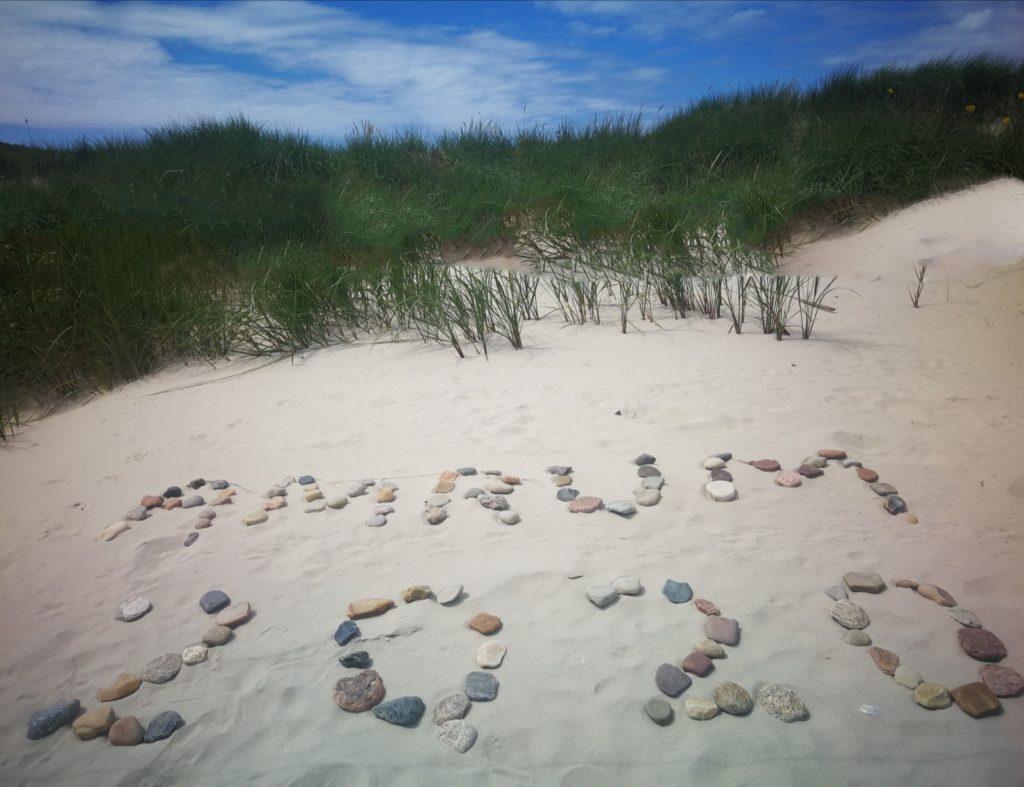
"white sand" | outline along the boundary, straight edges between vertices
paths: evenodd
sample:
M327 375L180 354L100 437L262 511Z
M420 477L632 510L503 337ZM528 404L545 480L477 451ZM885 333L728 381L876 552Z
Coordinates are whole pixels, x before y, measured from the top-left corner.
M825 590L851 569L938 583L1003 639L1011 655L1001 663L1024 671L1022 535L1024 388L1024 182L1003 180L906 209L852 236L812 243L792 255L787 272L840 274L840 286L810 341L728 333L728 321L665 319L621 336L613 325L566 327L555 316L525 328L526 350L458 360L450 350L411 343L333 347L228 379L246 365L171 369L30 425L0 451L3 678L0 682L0 781L6 784L567 784L985 784L1018 784L1024 753L1024 698L1005 699L1002 716L976 720L957 709L924 711L828 618ZM162 654L193 644L210 624L196 602L211 587L252 603L257 615L207 661L113 704L119 715L135 714L145 723L162 710L177 710L188 724L167 741L128 749L78 740L68 727L39 742L24 738L31 711L68 696L96 708L95 691ZM675 699L676 722L660 729L642 714L660 663L681 661L702 636L703 617L691 604L672 606L659 591L668 577L687 582L742 625L742 642L685 696L710 696L714 681L735 680L753 692L766 681L790 684L810 707L811 720L787 726L757 708L749 717L691 721ZM331 639L349 601L364 596L391 596L400 607L359 625L370 638L412 622L423 628L410 636L366 643L391 697L420 694L429 708L419 728L405 729L339 710L332 697L342 651ZM977 680L979 664L959 650L956 625L938 605L892 585L881 596L857 595L872 619L869 634L931 680L952 687ZM921 524L888 515L854 472L835 465L799 489L781 489L764 473L731 461L741 498L719 505L703 497L703 458L724 450L744 459L777 458L787 469L824 446L844 449L899 488ZM429 715L436 701L460 689L483 637L464 626L480 610L502 617L507 654L497 701L475 704L468 717L481 733L475 748L460 756L439 744ZM248 529L239 520L280 476L314 474L329 494L364 476L398 481L397 512L382 529L364 527L372 500L355 498L345 510L306 515L292 486L290 506ZM196 511L159 512L107 544L93 539L141 498L197 476L233 480L240 493L192 547L182 548ZM499 468L525 479L511 498L523 521L511 528L460 494L479 479L460 479L447 523L430 528L419 512L439 472L464 465ZM662 503L626 522L608 513L569 515L543 470L549 463L573 464L577 489L609 499L630 498L638 479L631 458L650 451L668 480ZM600 611L584 598L584 587L626 574L639 575L648 591ZM436 590L458 581L468 592L460 606L400 602L401 588L425 582ZM136 593L150 598L155 610L132 624L113 620L116 605ZM915 261L933 259L920 310L908 302ZM858 712L862 702L882 709L876 718Z

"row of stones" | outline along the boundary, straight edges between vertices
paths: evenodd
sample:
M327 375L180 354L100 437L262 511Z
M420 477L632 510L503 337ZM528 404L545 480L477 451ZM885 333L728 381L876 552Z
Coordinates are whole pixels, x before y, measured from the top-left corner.
M202 495L192 495L185 498L182 488L175 486L168 487L162 495L146 495L141 498L138 506L127 512L123 518L104 528L98 535L96 541L105 542L112 540L125 531L131 529L131 523L144 521L150 517L152 512L157 509L170 510L198 508L205 505L220 506L232 503L236 492L224 479L210 482L212 488L219 491L218 495L208 502ZM217 513L211 508L207 508L201 514L195 525L197 530L209 527ZM204 479L195 479L188 485L196 490L207 483ZM198 537L198 533L190 533L186 540L185 546L190 546Z
M989 664L980 669L982 681L969 683L950 690L939 684L925 681L917 671L902 663L898 654L873 645L868 651L876 666L884 673L893 677L898 684L913 691L916 704L928 709L947 708L955 702L963 711L976 718L996 712L1002 707L998 697L1014 696L1024 691L1024 678L1013 669ZM976 660L988 662L999 661L1007 655L1006 647L997 636L983 628L975 613L957 605L955 600L947 591L935 585L902 579L893 582L898 587L907 588L947 609L949 616L959 624L958 641L963 651ZM849 600L847 591L879 594L887 588L884 581L876 572L847 572L843 578L843 584L830 587L825 593L835 601L830 611L833 619L849 631L843 638L850 644L864 646L871 645L872 640L864 630L871 622L863 608Z
M520 476L493 469L485 469L482 474L492 477L485 488L473 486L462 495L465 500L473 499L483 508L496 512L497 521L509 526L517 524L521 521L520 513L510 507L508 498L522 482ZM443 471L433 489L433 495L426 500L424 516L428 524L435 525L439 524L447 518L448 493L454 491L457 480L461 477L476 476L478 472L474 467L463 467L454 471L450 470Z
M652 507L660 502L665 481L659 469L655 467L656 457L646 453L642 453L631 461L637 468L637 474L640 479L640 486L633 490L634 501L624 500L613 500L606 504L602 498L590 495L580 495L579 491L571 487L573 467L564 465L548 466L547 471L558 490L556 494L557 499L568 504L567 508L570 513L580 513L589 514L602 509L623 517L630 517L637 513L637 506Z

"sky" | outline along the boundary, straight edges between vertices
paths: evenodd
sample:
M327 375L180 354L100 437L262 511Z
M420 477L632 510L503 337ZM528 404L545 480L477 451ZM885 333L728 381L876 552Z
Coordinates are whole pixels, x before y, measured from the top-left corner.
M0 3L0 141L39 144L132 135L173 122L242 115L271 129L302 132L326 141L339 141L365 125L387 132L413 130L430 135L472 124L492 124L508 130L578 124L617 115L638 115L652 123L704 95L771 83L811 84L841 66L913 65L933 58L986 53L1024 59L1024 0L962 0L905 2L829 0L796 1L507 0L503 2L317 2L310 0L239 2L144 2L8 0Z

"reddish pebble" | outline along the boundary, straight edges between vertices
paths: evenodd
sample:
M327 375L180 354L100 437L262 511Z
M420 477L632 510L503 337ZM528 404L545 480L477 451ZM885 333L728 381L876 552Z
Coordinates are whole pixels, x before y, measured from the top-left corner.
M1006 647L996 635L983 628L961 628L958 632L958 642L966 654L980 661L996 662L1006 657L1007 653Z
M697 598L694 602L696 608L702 613L709 616L721 614L720 609L712 602L706 599L701 598Z
M469 628L482 634L487 635L497 632L502 626L502 621L496 616L485 613L479 613L470 620L467 624Z
M569 503L568 510L573 513L591 513L599 509L603 506L603 501L601 498L592 496L581 496L576 498Z
M857 467L856 472L859 478L865 482L872 483L878 481L879 477L878 473L868 468L862 467Z
M697 675L699 677L704 677L711 672L714 668L712 660L704 654L698 651L694 651L687 656L682 663L682 669L686 672Z
M832 460L841 460L847 458L846 452L840 449L821 449L817 451L818 456Z
M916 590L920 585L915 581L906 579L898 579L893 582L895 587L904 588L908 588L912 590Z
M141 498L140 506L150 509L164 505L164 498L161 496L148 495Z
M882 672L892 676L900 665L900 659L895 653L879 647L870 647L868 651L875 663Z
M719 616L710 616L706 619L705 626L705 633L708 638L716 642L727 645L734 646L739 642L739 625L736 620Z
M952 689L950 693L954 701L963 711L976 718L998 711L1002 707L999 699L987 685L981 682L975 682Z
M997 697L1012 697L1024 692L1024 677L1014 669L1008 667L993 665L986 665L980 669L981 678L985 685L989 687Z
M771 459L761 459L749 463L755 468L765 472L775 472L781 469L781 466L778 461Z
M165 500L162 507L166 510L170 510L182 507L182 498L173 498Z
M804 464L799 467L797 471L802 476L813 479L822 476L824 471L820 468Z
M787 488L793 488L801 486L802 482L800 474L796 472L788 471L779 474L775 479L775 484Z

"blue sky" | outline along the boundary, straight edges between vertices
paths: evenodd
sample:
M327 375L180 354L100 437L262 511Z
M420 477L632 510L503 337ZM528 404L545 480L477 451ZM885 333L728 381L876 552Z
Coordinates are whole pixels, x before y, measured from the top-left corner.
M754 1L730 0L675 2L562 0L489 2L272 2L59 2L7 0L0 9L0 141L41 143L124 134L174 121L242 114L273 128L304 131L317 138L340 140L364 122L386 131L412 128L431 133L479 122L510 128L582 123L611 114L637 114L653 120L704 95L769 82L811 83L841 65L907 65L938 57L980 52L1024 59L1024 0L979 0L939 2Z

